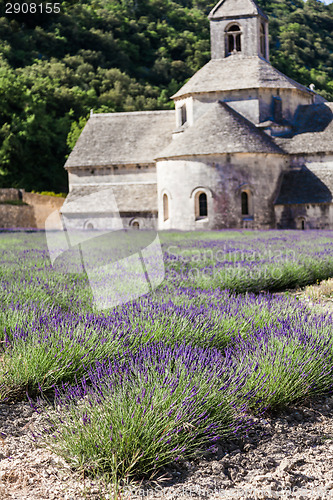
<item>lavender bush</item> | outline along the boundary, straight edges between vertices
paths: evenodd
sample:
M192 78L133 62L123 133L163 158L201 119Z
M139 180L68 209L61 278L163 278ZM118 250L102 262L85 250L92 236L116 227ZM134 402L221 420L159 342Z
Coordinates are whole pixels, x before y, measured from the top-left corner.
M244 389L246 391L256 387L258 378L263 383L256 393L255 400L249 402L249 407L254 413L282 408L293 402L306 400L315 395L327 393L333 390L333 355L332 318L330 321L320 325L321 331L311 331L311 323L300 325L298 329L292 328L288 324L282 325L273 332L264 331L256 333L253 339L244 342L240 342L238 346L233 348L234 361L247 364L254 369L245 382Z
M253 401L256 392L251 389L247 393L242 389L251 370L249 364L244 366L237 364L228 352L224 354L215 349L204 349L186 345L167 346L162 343L146 345L126 357L126 361L114 360L98 364L87 372L87 376L76 385L56 390L56 410L48 414L50 424L44 437L53 449L67 458L74 466L93 472L109 472L114 478L146 475L175 460L195 455L207 444L234 433L249 424L249 418L244 417L249 397Z
M243 292L249 291L258 292L264 290L276 291L301 286L324 279L332 275L333 271L333 257L331 249L333 233L330 231L234 231L228 231L201 233L181 233L176 236L170 235L162 235L166 257L168 279L177 287L181 285L186 286L195 286L202 289L216 287Z
M117 354L133 352L145 343L162 341L166 344L172 346L178 343L188 343L203 347L218 348L222 352L229 346L237 345L243 339L255 339L265 328L273 331L279 328L281 321L288 325L292 332L297 330L299 323L307 324L310 329L313 322L305 307L292 300L265 295L257 296L250 294L242 296L223 291L202 291L179 288L173 298L167 289L163 289L153 297L145 297L129 305L125 305L105 314L83 314L71 313L59 307L47 308L42 304L36 305L27 305L24 310L17 304L5 308L6 318L13 316L17 324L8 321L4 329L3 346L5 347L0 368L0 396L5 399L24 395L27 390L30 394L34 394L39 390L47 391L57 384L83 376L85 372L84 366L93 365L95 361L106 359ZM317 324L317 331L323 331L328 328L324 318Z

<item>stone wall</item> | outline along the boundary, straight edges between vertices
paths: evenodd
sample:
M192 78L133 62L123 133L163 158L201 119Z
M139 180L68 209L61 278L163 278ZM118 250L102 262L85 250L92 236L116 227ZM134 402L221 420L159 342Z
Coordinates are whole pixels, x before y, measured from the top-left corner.
M269 120L274 120L273 97L281 97L283 118L292 123L299 105L307 105L311 104L313 99L312 95L304 93L296 89L261 89L233 90L221 92L212 92L208 94L198 94L193 98L176 101L176 107L181 103L186 102L188 111L188 115L191 119L188 124L191 125L203 114L210 108L206 105L220 100L225 102L236 111L255 124Z
M290 163L292 167L299 168L305 165L311 170L311 165L316 164L316 165L321 164L326 165L333 172L333 153L323 153L311 154L303 153L305 154L290 155ZM331 185L329 178L328 180L329 184Z
M313 96L297 89L276 89L262 88L259 93L260 111L260 123L269 119L274 120L273 101L273 97L277 97L281 98L282 104L282 112L283 118L290 122L293 122L297 108L301 105L308 105L312 104Z
M245 90L234 90L219 92L211 92L207 94L196 94L194 98L186 98L187 106L190 110L188 114L192 119L192 123L190 120L188 125L191 125L210 108L206 105L216 102L220 100L225 102L237 112L254 123L259 123L260 105L258 94L258 89L247 89ZM178 101L176 101L176 106L178 105Z
M86 190L100 185L101 190L109 188L112 190L122 221L123 228L137 227L141 229L157 229L157 191L156 164L115 164L110 166L82 168L72 168L68 169L69 177L69 188L70 194L63 211L68 226L83 229L88 226L109 228L110 220L94 216L95 208L92 213L85 213L84 198ZM83 199L81 206L76 206L79 213L70 220L66 215L67 211L72 212L72 206L69 205L71 196L78 188L81 190Z
M6 204L0 204L0 228L10 229L11 228L36 228L36 223L34 215L34 210L32 206L23 206L25 205L18 206Z
M21 197L20 193L22 191L14 188L6 188L4 189L0 189L0 203L6 201L10 201L19 200Z
M317 204L296 204L276 205L275 207L276 225L277 229L333 229L333 205L329 203L319 203Z
M238 24L242 30L241 40L242 48L241 53L245 56L255 56L260 53L259 38L260 23L264 23L266 28L266 47L267 61L268 59L268 22L259 16L246 16L248 17L237 16L236 19L210 20L211 40L211 59L222 59L226 57L226 31L229 27L229 25Z
M128 212L124 213L120 212L118 217L113 218L109 216L101 214L82 213L74 214L63 214L62 218L64 226L68 231L81 230L114 230L136 228L134 229L157 230L157 213L137 212L132 213Z
M105 167L73 168L68 169L69 186L69 190L78 185L92 185L96 184L101 185L110 185L124 183L128 184L131 183L156 183L156 169L155 164L140 164L134 165L116 164Z
M45 229L45 221L51 213L61 208L64 202L64 198L23 192L22 200L26 203L33 208L33 210L35 221L35 228L40 229ZM58 226L52 229L62 229Z
M64 202L63 198L58 197L41 195L32 193L27 193L23 190L11 188L0 190L0 228L22 228L45 229L45 221L50 214L56 210L60 209ZM22 201L25 204L17 205L13 203ZM60 229L58 226L53 229ZM8 201L14 204L6 203Z
M288 165L288 160L284 155L268 154L234 154L205 158L162 161L157 163L159 221L159 229L170 229L189 230L235 228L249 227L255 229L267 229L275 227L274 201L277 195L282 174ZM197 217L195 212L196 194L202 191L206 193L208 205L208 217L202 218ZM241 194L242 190L250 191L252 195L253 217L242 216L241 209ZM163 209L163 194L169 195L169 219L164 222Z

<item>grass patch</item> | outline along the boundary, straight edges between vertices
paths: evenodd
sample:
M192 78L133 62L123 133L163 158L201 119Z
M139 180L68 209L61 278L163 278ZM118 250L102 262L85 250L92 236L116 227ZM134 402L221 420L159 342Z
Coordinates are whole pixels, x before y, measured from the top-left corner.
M0 201L0 204L5 205L22 206L27 206L29 205L25 202L21 200L17 199L18 200L8 200Z

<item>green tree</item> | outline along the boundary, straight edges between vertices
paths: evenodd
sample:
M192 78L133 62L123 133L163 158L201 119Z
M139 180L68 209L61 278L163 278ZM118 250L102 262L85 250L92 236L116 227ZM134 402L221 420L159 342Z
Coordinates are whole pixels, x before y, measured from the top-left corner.
M61 12L53 15L5 15L5 0L0 0L0 186L14 186L41 191L66 191L67 181L63 165L80 132L91 108L96 112L170 109L172 105L170 98L210 57L209 23L206 16L218 0L85 0L80 2L69 0L61 2ZM328 99L333 100L333 4L325 5L318 0L257 0L270 18L270 51L272 64L291 77L306 85L314 83L317 91Z

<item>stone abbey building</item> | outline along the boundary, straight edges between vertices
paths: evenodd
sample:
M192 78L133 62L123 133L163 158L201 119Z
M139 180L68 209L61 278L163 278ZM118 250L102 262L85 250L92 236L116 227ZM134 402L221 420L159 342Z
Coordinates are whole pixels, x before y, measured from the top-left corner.
M190 230L237 228L267 229L272 228L333 229L333 105L308 88L294 81L277 70L269 63L268 18L253 0L221 0L210 13L211 39L211 60L192 77L173 97L176 110L144 112L92 114L65 165L68 172L70 191L62 210L63 217L70 223L83 228L103 227L107 206L102 194L112 190L124 227Z

